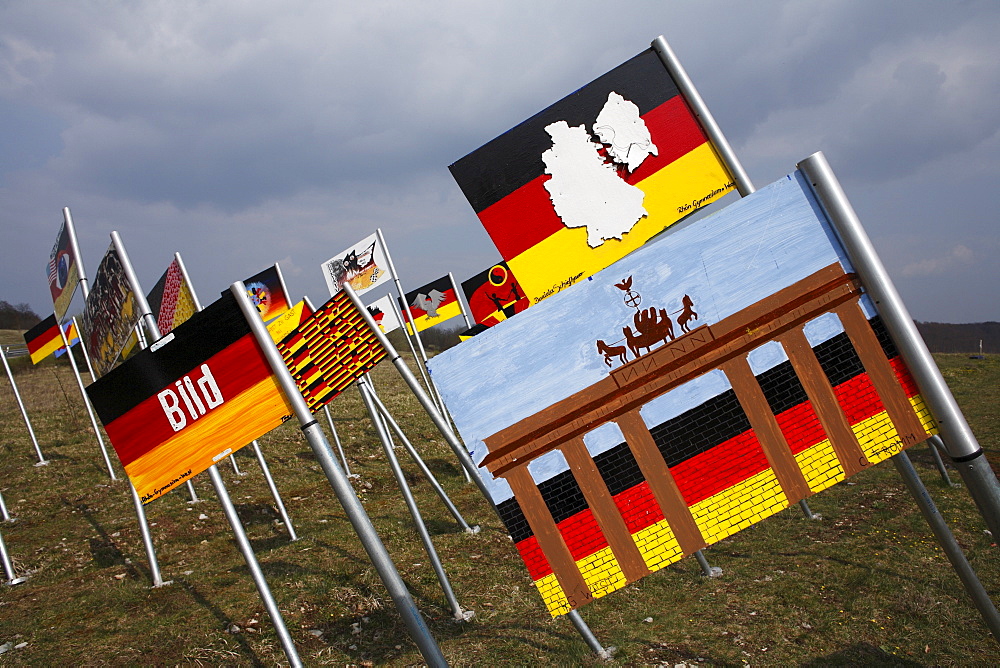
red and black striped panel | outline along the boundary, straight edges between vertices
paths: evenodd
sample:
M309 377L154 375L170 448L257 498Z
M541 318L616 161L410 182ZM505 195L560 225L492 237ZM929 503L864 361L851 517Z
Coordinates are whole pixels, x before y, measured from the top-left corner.
M649 430L689 506L704 500L770 467L733 391L729 390ZM846 333L842 333L812 348L852 425L877 414L884 409ZM786 361L756 376L766 398L795 454L827 438L790 363ZM594 457L598 469L616 503L629 530L633 534L664 519L628 444L622 443ZM568 470L537 485L574 558L578 560L607 545L572 474ZM552 572L515 498L498 503L498 511L535 581ZM878 317L869 320L907 396L914 396L918 391Z

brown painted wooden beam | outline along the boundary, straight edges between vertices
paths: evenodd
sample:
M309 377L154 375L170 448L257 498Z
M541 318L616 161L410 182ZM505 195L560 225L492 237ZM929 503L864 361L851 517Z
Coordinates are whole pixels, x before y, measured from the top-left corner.
M628 582L640 579L650 572L611 494L585 444L582 437L578 437L563 444L560 448L595 518L610 546Z
M638 410L636 409L615 418L655 498L684 554L687 555L701 549L707 545L682 495L676 482Z
M730 381L737 398L749 421L768 461L789 503L793 504L810 495L811 491L784 436L761 388L746 358L739 356L726 362L720 367Z
M796 328L783 334L779 339L802 385L847 477L856 474L869 464L826 376L802 329Z
M526 467L518 467L507 472L505 476L537 541L550 565L571 607L575 608L592 600L593 597L538 488Z
M876 336L857 301L853 301L841 305L835 310L863 364L898 434L902 448L921 442L929 437L900 385L893 369L886 357Z

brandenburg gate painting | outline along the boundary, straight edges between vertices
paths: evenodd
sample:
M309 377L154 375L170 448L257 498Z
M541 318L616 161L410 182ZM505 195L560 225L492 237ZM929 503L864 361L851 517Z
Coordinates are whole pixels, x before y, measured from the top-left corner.
M937 430L898 354L804 178L796 172L704 219L681 224L601 272L432 359L431 372L550 614L561 615L733 534L927 438Z

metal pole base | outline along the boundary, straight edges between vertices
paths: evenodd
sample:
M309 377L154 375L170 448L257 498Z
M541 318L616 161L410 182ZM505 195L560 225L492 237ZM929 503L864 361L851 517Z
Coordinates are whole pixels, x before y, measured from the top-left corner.
M28 578L26 577L18 577L5 582L4 584L8 586L14 586L26 582Z
M615 647L604 648L598 640L577 610L571 610L567 616L590 648L596 654L603 660L607 661L612 659L616 651Z
M1000 615L957 542L922 482L906 452L902 452L891 459L930 527L941 547L987 626L996 639L1000 641Z
M47 466L50 464L50 460L43 460L33 464L34 467L38 467Z
M799 501L799 505L802 511L805 518L809 520L822 520L822 515L817 513L813 513L807 503L804 499Z
M941 450L947 451L939 435L933 435L927 441L928 445L938 471L945 486L952 487L958 487L951 479L940 453Z
M697 550L694 555L702 570L702 576L711 578L723 576L723 571L721 567L716 567L710 566L702 551L703 550Z

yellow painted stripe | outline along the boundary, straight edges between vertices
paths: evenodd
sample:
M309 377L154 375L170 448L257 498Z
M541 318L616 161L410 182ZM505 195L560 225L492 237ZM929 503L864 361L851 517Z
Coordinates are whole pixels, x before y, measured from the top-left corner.
M278 386L274 375L269 377L210 411L172 438L160 444L126 466L126 472L142 499L151 494L151 500L164 492L155 492L190 467L193 476L214 464L213 457L228 448L235 452L261 435L280 425L293 411Z
M923 427L928 434L933 435L939 433L939 429L928 407L922 398L919 394L908 398Z
M606 547L576 562L576 563L584 579L594 598L599 598L609 593L622 588L628 583L610 547Z
M569 612L571 608L567 599L554 574L550 574L534 582L534 583L546 606L551 616L555 617Z
M587 228L563 228L509 261L508 265L526 294L534 303L568 285L592 275L638 248L652 237L690 212L677 210L707 196L715 189L724 189L731 179L707 142L637 184L645 194L643 205L648 213L621 240L611 239L593 249L587 244ZM704 200L702 206L724 195L727 189Z
M819 492L845 479L845 473L829 440L826 439L795 455L796 461L811 491Z
M712 544L786 508L789 504L772 470L767 469L690 507L690 510L707 543Z
M636 532L632 536L648 568L652 571L656 571L682 558L684 555L667 521L662 520Z
M461 308L456 298L456 300L437 309L438 317L432 318L425 315L414 319L414 323L418 332L428 329L444 322L453 317L461 315ZM406 326L408 332L412 334L412 329L407 321Z
M33 364L37 364L59 349L63 347L62 337L59 335L34 352L29 355Z

